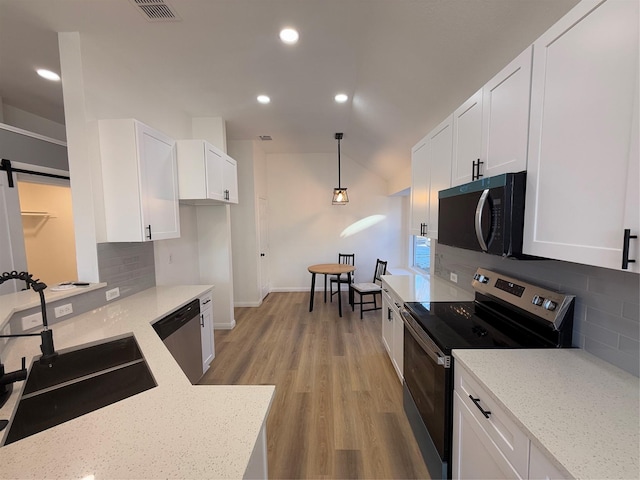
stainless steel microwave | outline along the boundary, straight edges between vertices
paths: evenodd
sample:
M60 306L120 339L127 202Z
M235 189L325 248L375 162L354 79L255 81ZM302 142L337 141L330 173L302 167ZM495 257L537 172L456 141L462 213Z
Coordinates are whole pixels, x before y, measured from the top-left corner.
M519 172L484 178L465 184L439 191L438 243L460 248L479 251L497 255L520 257L522 253L526 176L526 172Z

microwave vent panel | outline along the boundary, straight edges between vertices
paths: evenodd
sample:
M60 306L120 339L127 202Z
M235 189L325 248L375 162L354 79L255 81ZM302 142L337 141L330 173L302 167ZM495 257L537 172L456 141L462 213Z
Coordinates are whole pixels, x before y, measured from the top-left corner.
M131 0L131 2L146 19L150 22L171 22L180 21L181 19L174 10L173 7L163 0Z

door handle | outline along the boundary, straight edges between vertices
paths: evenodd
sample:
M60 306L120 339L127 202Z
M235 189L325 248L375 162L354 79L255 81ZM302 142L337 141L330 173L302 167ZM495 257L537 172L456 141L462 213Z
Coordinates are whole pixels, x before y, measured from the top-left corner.
M622 269L628 270L629 266L629 263L634 263L637 261L634 259L629 259L629 254L630 240L639 238L637 235L631 235L631 229L625 229L624 232L623 246L622 259Z
M485 417L486 418L490 418L491 411L485 410L481 407L479 403L480 399L478 398L473 398L472 394L471 396L470 394L469 397L481 412Z
M477 239L483 252L486 252L488 249L486 242L484 238L484 233L482 230L482 219L484 207L486 203L489 193L489 189L485 189L482 194L478 202L475 215L475 230Z
M146 229L148 232L146 236L147 239L151 240L152 238L151 229L151 225L148 225L146 228Z

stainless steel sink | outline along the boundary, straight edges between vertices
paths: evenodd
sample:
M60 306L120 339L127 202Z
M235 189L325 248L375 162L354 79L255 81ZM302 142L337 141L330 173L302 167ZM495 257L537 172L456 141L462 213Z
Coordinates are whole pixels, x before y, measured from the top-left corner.
M157 386L133 336L122 338L60 354L52 366L42 365L36 360L31 366L24 389L4 444L9 444L21 439L147 390Z

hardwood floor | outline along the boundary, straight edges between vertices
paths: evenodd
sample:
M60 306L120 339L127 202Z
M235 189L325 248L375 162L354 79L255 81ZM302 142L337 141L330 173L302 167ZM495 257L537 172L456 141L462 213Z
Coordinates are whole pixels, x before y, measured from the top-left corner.
M308 312L309 293L270 293L260 308L239 308L235 309L236 327L230 331L215 331L216 356L201 384L276 384L276 392L267 423L269 478L429 478L424 464L402 408L402 387L381 341L381 311L366 312L363 320L347 306L339 318L336 302L324 304L321 295L316 295L314 311Z

